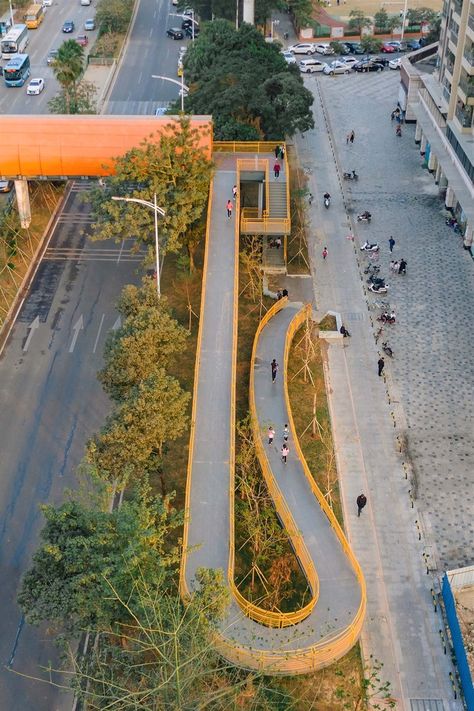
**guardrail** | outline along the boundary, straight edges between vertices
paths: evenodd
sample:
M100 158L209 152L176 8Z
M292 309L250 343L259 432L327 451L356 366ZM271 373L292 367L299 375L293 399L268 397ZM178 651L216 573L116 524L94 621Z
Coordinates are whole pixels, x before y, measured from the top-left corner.
M275 148L280 145L286 145L281 141L256 141L252 142L226 141L213 141L213 151L220 152L247 153L270 153L274 152Z

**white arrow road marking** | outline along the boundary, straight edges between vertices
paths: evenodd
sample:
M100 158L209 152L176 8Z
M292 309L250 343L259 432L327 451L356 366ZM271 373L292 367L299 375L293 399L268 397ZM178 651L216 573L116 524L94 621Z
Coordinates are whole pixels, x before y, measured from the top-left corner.
M40 323L39 318L37 315L36 317L33 321L28 327L29 333L23 348L23 352L27 352L33 335L34 331L39 328Z
M73 353L79 333L80 330L83 330L83 317L82 314L76 323L73 327L74 333L69 350L69 353Z
M118 330L121 326L121 318L119 315L112 327L113 332L114 331Z

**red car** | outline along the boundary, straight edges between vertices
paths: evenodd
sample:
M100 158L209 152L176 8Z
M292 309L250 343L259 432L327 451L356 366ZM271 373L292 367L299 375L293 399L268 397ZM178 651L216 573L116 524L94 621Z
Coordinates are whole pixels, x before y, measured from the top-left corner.
M384 53L392 53L396 51L395 47L393 45L386 43L385 42L382 46L380 51Z
M75 40L80 46L84 47L88 45L88 40L89 42L87 35L80 35L76 37Z

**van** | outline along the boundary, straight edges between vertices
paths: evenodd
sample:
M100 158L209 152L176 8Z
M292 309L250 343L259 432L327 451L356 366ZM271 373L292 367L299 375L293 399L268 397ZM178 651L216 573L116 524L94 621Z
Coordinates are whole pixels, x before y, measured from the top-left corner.
M90 6L91 4L91 0L80 0L80 5L83 6Z

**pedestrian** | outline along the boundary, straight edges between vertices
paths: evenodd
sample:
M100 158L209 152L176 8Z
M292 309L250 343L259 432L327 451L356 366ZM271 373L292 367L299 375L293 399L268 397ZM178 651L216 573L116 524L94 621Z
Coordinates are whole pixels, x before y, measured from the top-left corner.
M282 435L283 437L284 442L286 442L288 441L289 433L289 429L288 424L285 424Z
M227 211L227 217L230 218L231 218L232 215L233 205L232 201L229 199L227 202L227 207L226 205Z
M354 143L355 135L354 129L353 131L352 129L349 135L349 141L351 145Z
M274 177L277 178L279 177L281 167L278 161L278 159L275 163L273 168L274 172Z
M328 255L328 251L326 246L325 246L322 252L323 261L324 260L325 260Z
M391 259L389 268L393 273L394 269L395 261Z
M396 131L396 136L401 137L402 135L401 127L400 124L397 124Z
M392 270L394 273L398 273L399 269L399 262L394 260Z
M350 134L349 132L346 136L346 143L348 146L350 138Z
M366 496L362 493L357 497L356 504L357 502L358 513L358 517L360 517L360 514L367 502L367 500Z
M398 269L398 273L401 274L406 275L407 262L406 261L404 258L402 258L399 263Z
M383 357L380 357L378 361L378 373L379 377L381 376L384 369L385 362Z
M236 200L237 194L237 187L235 184L232 189L232 193L234 201Z
M275 246L278 250L281 247L282 243L280 236L275 239Z
M287 457L289 453L289 449L286 443L285 442L282 446L281 451L281 458L282 460L286 465L287 461Z
M274 151L275 155L275 159L279 159L278 158L280 154L280 146L278 143L275 147Z
M281 300L282 298L282 294L281 290L278 290L276 296L277 300Z
M288 299L289 293L288 295L288 291L285 287L282 291L282 297L287 297Z
M313 194L311 193L309 193L308 200L309 205L311 205L313 201Z
M275 359L273 359L271 363L272 382L275 382L279 366Z
M393 249L395 245L395 241L393 237L394 236L390 236L389 241L389 246L390 252L393 252Z
M268 431L268 443L270 446L273 442L274 437L275 435L275 431L273 427L271 426L269 426Z
M340 333L342 334L344 338L348 337L352 336L351 335L345 327L344 325L341 325L340 329Z
M285 156L285 146L282 144L280 147L280 159L283 160L284 160Z

